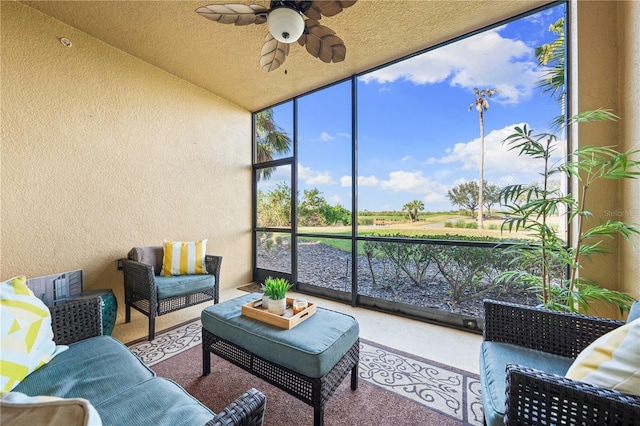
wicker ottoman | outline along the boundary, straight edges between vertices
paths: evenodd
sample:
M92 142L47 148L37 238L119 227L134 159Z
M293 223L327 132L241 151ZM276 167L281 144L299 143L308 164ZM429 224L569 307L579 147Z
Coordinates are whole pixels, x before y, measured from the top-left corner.
M296 397L314 408L314 426L323 425L324 406L329 398L347 375L351 371L351 390L357 390L359 351L359 326L354 317L318 307L316 314L290 330L281 329L248 317L241 315L241 306L261 297L261 293L254 293L207 307L202 313L203 376L210 373L210 354L214 353Z

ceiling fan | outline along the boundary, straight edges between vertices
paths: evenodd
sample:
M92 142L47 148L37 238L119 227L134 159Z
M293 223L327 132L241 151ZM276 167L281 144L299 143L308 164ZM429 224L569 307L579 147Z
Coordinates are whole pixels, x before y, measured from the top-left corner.
M321 0L307 1L298 0L294 1L271 1L269 9L257 4L215 4L199 7L195 12L204 17L215 22L226 24L234 24L238 26L267 23L269 31L266 36L261 51L260 66L267 72L273 71L283 64L289 52L290 44L297 41L301 46L305 46L308 53L326 63L344 61L346 54L346 48L343 41L329 28L320 24L319 21L323 16L330 17L339 13L345 8L352 6L358 0Z

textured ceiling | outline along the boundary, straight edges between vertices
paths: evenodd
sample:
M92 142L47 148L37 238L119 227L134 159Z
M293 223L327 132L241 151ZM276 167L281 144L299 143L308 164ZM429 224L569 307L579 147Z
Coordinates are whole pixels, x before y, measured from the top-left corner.
M263 71L259 64L260 50L267 31L266 25L233 26L209 21L194 12L196 8L208 4L226 2L212 0L190 1L173 0L161 1L75 1L27 1L23 3L97 38L113 46L252 111L260 109L418 51L546 4L549 0L472 0L468 1L394 0L361 0L334 17L322 17L321 23L333 29L345 42L347 52L345 62L326 64L308 54L304 47L294 42L283 66L269 73ZM239 3L253 3L269 7L269 1L243 1Z

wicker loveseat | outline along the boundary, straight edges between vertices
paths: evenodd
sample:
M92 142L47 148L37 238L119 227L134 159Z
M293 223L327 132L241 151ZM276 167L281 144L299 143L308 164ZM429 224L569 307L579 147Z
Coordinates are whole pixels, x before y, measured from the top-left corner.
M12 390L30 396L44 395L65 398L83 398L89 401L99 415L102 425L244 425L255 426L262 425L265 406L265 396L253 388L241 396L216 415L174 382L158 377L121 343L109 336L103 336L100 311L100 299L94 298L89 300L73 301L51 309L54 339L57 344L67 344L69 348L29 375ZM2 424L33 424L13 413L8 405L2 404Z
M619 321L548 310L508 303L485 300L484 336L480 356L480 377L485 423L490 426L501 425L608 425L631 426L640 424L640 397L566 378L565 374L579 353L599 337L625 324ZM636 302L630 315L635 317L640 310L640 303Z
M164 250L163 246L147 246L145 247L134 247L128 254L128 259L122 259L125 296L125 321L130 323L131 307L149 317L149 340L153 340L155 336L155 317L207 301L218 303L219 295L220 271L222 256L205 255L205 263L208 274L194 275L164 276L160 275L163 263Z

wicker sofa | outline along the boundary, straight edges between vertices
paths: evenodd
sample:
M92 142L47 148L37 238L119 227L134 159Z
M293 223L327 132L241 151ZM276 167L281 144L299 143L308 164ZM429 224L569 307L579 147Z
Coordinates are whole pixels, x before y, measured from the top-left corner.
M630 426L640 424L640 397L565 378L565 374L579 353L599 337L621 326L624 322L594 317L554 311L485 299L484 335L480 356L480 376L485 422L488 426L503 425L609 425ZM640 313L640 303L636 301L630 314L630 319Z
M61 353L48 363L32 373L12 390L31 396L43 395L67 398L86 398L96 410L103 425L248 425L253 426L262 425L265 406L265 396L254 388L239 397L216 415L174 382L158 377L121 343L109 336L101 336L102 329L99 298L69 302L51 309L55 343L69 345L69 349ZM6 419L3 406L3 425ZM26 424L19 420L17 424Z

